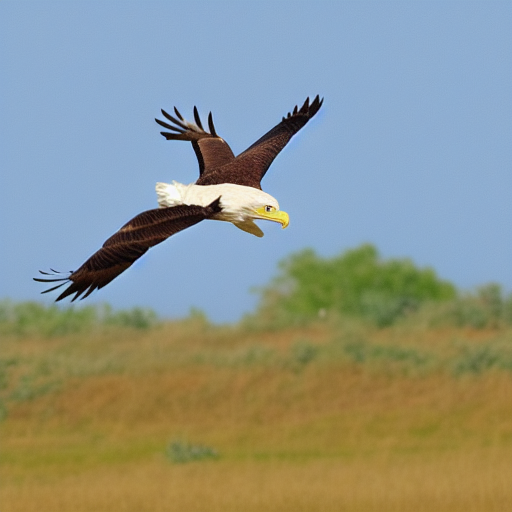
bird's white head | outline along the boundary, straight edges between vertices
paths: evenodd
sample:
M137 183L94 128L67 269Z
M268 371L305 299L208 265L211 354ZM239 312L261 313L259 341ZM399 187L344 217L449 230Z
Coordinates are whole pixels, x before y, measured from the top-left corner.
M278 201L274 197L267 193L255 188L231 184L221 185L224 189L221 195L222 216L229 217L229 221L236 223L237 222L253 221L258 219L267 220L280 223L283 228L287 227L289 223L289 217L287 213L280 210Z

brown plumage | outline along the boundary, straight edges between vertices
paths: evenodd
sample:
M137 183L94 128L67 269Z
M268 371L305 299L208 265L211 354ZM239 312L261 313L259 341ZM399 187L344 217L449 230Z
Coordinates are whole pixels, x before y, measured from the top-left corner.
M308 97L300 109L296 106L282 121L236 158L229 146L216 132L211 112L208 117L208 126L209 132L204 129L196 107L194 107L194 116L195 124L186 121L175 107L175 117L162 110L164 117L173 124L156 119L157 123L171 132L160 132L169 140L183 140L191 142L199 163L199 177L195 185L216 185L228 183L251 187L261 190L260 182L274 159L285 146L293 135L299 131L319 110L323 101L317 96L310 105ZM73 301L80 297L85 298L96 289L102 288L129 267L149 249L174 234L203 220L211 218L222 211L219 198L206 206L183 204L146 211L133 218L103 244L102 248L95 253L77 270L64 277L57 271L50 273L39 271L46 277L33 279L40 282L58 282L56 286L42 292L47 293L67 284L70 285L57 297L56 302L74 293Z
M219 198L206 207L191 205L182 205L174 207L149 210L142 213L133 218L103 244L102 248L92 255L80 268L64 278L60 277L34 278L37 282L59 282L61 283L41 293L48 293L72 281L70 285L59 296L55 301L59 301L70 295L75 294L72 302L85 292L82 299L86 297L96 289L102 288L129 267L150 248L162 242L172 235L201 221L209 218L221 211ZM58 271L52 274L40 271L44 275L50 276L59 275Z
M194 109L195 125L185 121L177 109L174 109L177 118L170 115L162 109L162 113L174 126L158 119L154 120L163 127L176 133L160 132L167 140L184 140L192 142L193 147L198 159L200 175L196 185L212 185L224 183L231 183L261 189L261 181L274 159L286 145L293 135L299 131L318 111L324 102L317 96L310 105L308 97L300 109L296 106L282 121L259 139L241 154L235 157L229 145L216 133L211 112L208 117L209 133L204 130L196 107Z

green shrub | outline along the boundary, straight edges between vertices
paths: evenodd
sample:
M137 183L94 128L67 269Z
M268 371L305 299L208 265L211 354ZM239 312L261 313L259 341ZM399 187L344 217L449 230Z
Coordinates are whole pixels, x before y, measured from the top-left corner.
M320 350L319 347L306 340L298 340L291 346L290 355L291 360L293 364L301 366L305 366L316 358Z
M21 336L32 335L39 335L47 337L60 336L73 333L84 332L111 325L139 329L147 329L157 323L157 315L149 309L135 308L129 310L113 311L111 307L107 305L78 307L74 306L62 307L55 305L46 305L35 302L28 302L14 303L9 300L2 300L0 304L0 334L8 334Z
M495 343L488 343L482 346L473 347L463 346L460 351L459 355L455 359L452 365L453 373L457 375L468 373L474 373L478 374L487 370L496 369L512 371L512 351L510 345L502 345Z
M475 292L459 294L455 299L441 304L430 303L425 305L417 314L410 317L411 322L423 323L428 327L436 327L446 325L461 327L470 327L478 329L485 328L496 328L512 324L512 295L504 296L501 288L496 282L479 287Z
M423 369L435 363L435 358L434 354L427 351L422 351L415 348L387 345L371 344L363 340L357 340L348 343L341 341L342 350L350 361L359 364L372 364L381 363L385 365L394 364L398 364L404 369L415 369L419 368Z
M148 329L157 323L157 315L153 310L136 307L130 310L124 310L112 312L109 307L108 312L104 317L103 322L108 325L113 325L130 328L139 329Z
M346 252L333 258L320 258L311 248L306 250L293 254L279 264L280 274L266 287L259 290L261 297L257 315L264 322L282 325L307 322L326 315L348 315L362 318L379 326L391 325L399 318L418 309L423 303L435 301L446 301L456 298L456 289L451 283L439 279L434 270L429 268L419 269L409 259L397 259L383 260L374 246L367 244Z
M212 448L201 445L194 445L178 440L179 441L174 441L169 444L166 450L166 456L173 464L181 464L196 461L207 459L217 459L219 456L218 452Z

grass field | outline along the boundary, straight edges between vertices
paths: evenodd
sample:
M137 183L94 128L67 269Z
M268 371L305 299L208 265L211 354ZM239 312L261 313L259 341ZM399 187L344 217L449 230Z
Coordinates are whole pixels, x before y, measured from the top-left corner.
M298 511L489 512L512 511L512 329L485 330L445 328L436 330L407 326L376 330L357 325L322 325L272 332L216 326L194 319L141 330L107 326L93 332L52 337L3 335L0 367L3 404L0 505L1 512ZM180 464L169 455L172 442L186 454ZM186 457L196 449L197 461ZM216 451L218 457L200 455Z

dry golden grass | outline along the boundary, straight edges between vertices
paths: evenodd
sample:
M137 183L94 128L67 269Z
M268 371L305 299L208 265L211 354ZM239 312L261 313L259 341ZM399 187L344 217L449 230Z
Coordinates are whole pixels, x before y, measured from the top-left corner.
M106 465L84 471L36 478L5 487L2 494L3 510L14 512L47 511L58 512L120 511L127 512L209 511L216 512L306 511L317 510L327 511L460 512L488 512L508 510L512 499L510 480L510 456L499 451L480 450L469 453L441 454L434 457L386 457L382 455L356 460L314 460L305 462L261 461L221 461L172 466L157 458L136 463Z
M322 326L272 333L246 332L232 328L212 328L202 324L182 323L143 332L114 329L92 336L45 339L4 339L1 357L8 362L6 388L8 415L2 425L2 464L0 502L2 512L233 511L448 511L509 511L512 507L512 419L510 371L493 367L454 373L456 358L473 348L506 344L512 339L510 331L480 331L449 329L431 331L409 328L374 331L359 327L341 331ZM174 465L165 456L166 445L177 438L214 447L221 458ZM339 349L363 339L367 346L382 349L360 363ZM401 356L425 350L434 363L427 365ZM297 351L297 343L319 348L310 358Z

